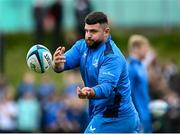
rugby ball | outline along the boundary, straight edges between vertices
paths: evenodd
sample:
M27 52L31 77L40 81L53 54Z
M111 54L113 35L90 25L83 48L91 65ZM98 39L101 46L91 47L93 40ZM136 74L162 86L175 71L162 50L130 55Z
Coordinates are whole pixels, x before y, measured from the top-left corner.
M52 55L47 47L44 46L40 44L38 44L33 46L29 49L29 50L26 57L27 64L30 70L31 70L38 73L43 73L47 71L52 64Z

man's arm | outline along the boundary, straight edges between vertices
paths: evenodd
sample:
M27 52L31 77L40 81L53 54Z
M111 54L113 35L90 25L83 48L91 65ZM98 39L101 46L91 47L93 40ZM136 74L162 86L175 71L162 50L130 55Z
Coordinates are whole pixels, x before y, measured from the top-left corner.
M125 60L113 55L114 56L106 57L106 58L101 67L99 73L98 81L98 85L95 86L90 88L91 87L83 87L81 90L78 86L77 89L77 94L79 98L84 99L92 99L94 98L101 99L109 97L109 96L112 92L115 87L116 87L123 69L126 65Z
M80 62L80 53L81 41L77 41L73 46L71 49L70 49L65 53L64 54L65 50L65 47L59 47L55 52L53 56L53 68L55 72L59 73L65 70L67 70L75 68L79 66Z
M94 97L92 98L97 98L99 99L106 98L110 96L114 88L116 87L119 80L121 74L124 67L126 67L125 59L114 55L108 55L103 62L99 71L98 81L98 85L92 87L95 93Z

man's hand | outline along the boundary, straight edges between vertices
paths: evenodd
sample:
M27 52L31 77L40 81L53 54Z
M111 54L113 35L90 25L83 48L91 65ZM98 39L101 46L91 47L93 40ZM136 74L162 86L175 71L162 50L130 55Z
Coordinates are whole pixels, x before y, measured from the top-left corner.
M61 72L64 68L64 64L66 61L64 54L65 48L66 47L58 47L55 52L53 56L53 68L55 72Z
M95 96L95 93L93 89L88 87L85 87L81 89L80 87L77 87L77 94L80 99L89 99Z

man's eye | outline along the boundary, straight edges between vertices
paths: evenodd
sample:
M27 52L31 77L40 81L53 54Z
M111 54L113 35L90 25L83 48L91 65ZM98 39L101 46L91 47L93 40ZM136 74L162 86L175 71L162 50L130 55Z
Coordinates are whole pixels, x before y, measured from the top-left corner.
M95 30L88 30L86 29L84 30L86 34L87 32L91 33L97 33L99 31Z
M96 33L98 31L94 30L91 30L91 33Z

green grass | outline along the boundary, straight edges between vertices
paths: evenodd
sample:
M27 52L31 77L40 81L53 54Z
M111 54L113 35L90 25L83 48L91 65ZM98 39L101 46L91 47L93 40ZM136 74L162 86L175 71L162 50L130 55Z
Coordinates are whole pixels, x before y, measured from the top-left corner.
M5 76L7 77L8 83L16 87L22 79L24 73L29 71L29 70L26 64L26 55L29 49L33 44L34 46L33 40L33 36L32 34L24 33L18 33L14 34L11 34L5 35ZM178 33L162 33L148 34L144 32L140 34L145 34L150 40L158 55L163 62L166 62L170 60L175 60L178 67L179 69L180 67L180 38L180 34ZM127 43L129 36L134 32L120 33L116 30L112 35L114 40L125 55L127 56ZM60 74L55 74L50 68L46 74L50 75L58 88L63 88L64 84L63 78L64 74L64 73ZM47 34L45 38L46 39L44 45L51 48L50 43L51 43L49 34ZM32 73L35 75L37 84L39 83L43 74Z

